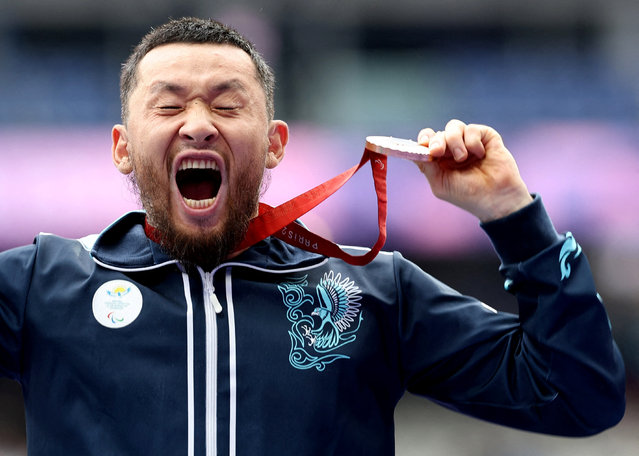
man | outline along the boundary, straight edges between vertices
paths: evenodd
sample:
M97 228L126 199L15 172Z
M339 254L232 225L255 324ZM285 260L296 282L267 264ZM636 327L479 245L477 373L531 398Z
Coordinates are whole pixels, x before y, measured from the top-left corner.
M307 252L271 236L250 247L237 250L257 212L263 171L281 162L288 137L288 125L273 118L273 78L269 68L246 40L217 22L189 18L169 22L147 34L123 67L121 83L123 124L113 127L113 160L118 169L136 183L145 212L128 213L100 234L75 241L40 235L32 245L0 254L0 373L22 383L27 413L28 448L31 455L241 454L246 455L386 455L394 453L393 409L407 389L452 409L497 423L534 431L571 436L592 435L618 423L624 412L624 369L586 260L573 236L556 233L538 196L531 197L499 135L490 127L450 121L443 131L421 130L418 139L436 160L419 165L435 194L477 215L500 256L508 290L518 295L520 316L501 313L436 281L397 253L382 253L367 266L352 266L341 260Z

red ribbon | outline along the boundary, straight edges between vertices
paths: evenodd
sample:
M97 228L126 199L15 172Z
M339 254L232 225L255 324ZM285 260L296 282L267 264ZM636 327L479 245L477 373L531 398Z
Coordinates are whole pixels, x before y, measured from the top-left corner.
M251 221L245 238L235 251L243 250L270 236L274 236L289 244L311 252L319 253L326 256L339 258L352 265L365 265L374 259L384 245L386 238L386 216L387 212L386 177L387 156L365 149L359 164L310 190L276 207L272 207L261 202L258 216ZM295 221L325 200L340 188L360 169L368 162L370 162L377 196L378 208L378 220L379 236L372 249L363 255L352 255L347 253L334 243L308 230Z

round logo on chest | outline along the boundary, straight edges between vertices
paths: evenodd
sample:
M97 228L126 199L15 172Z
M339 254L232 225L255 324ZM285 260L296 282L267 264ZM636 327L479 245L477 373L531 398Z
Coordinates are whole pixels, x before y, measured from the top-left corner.
M102 325L108 328L115 329L122 328L132 323L139 315L142 309L143 300L142 295L138 287L131 282L124 280L113 280L105 283L98 288L93 297L92 308L95 319Z

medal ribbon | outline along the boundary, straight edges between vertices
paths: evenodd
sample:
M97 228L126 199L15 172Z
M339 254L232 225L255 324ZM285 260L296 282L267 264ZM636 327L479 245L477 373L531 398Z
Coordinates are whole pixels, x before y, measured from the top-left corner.
M276 207L272 207L264 203L260 203L258 216L251 220L246 236L242 243L237 247L236 252L245 249L270 236L274 236L289 244L311 252L317 253L327 256L339 258L352 265L365 265L374 259L384 245L386 238L387 191L386 178L387 156L365 149L359 164L298 196ZM340 188L358 171L368 162L370 162L377 197L379 237L373 247L365 255L352 255L347 253L336 244L331 241L311 232L295 221L325 200Z

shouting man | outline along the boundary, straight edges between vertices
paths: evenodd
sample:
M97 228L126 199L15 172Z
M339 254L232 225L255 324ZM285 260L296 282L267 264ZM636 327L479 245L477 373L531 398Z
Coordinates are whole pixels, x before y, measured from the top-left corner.
M258 212L263 173L281 162L288 139L288 125L274 118L272 71L250 43L233 30L211 20L186 18L169 22L146 35L123 66L121 81L122 124L113 127L113 162L134 181L145 212L129 212L98 235L72 241L49 235L39 235L34 244L0 253L0 374L19 381L24 392L29 454L38 455L389 455L394 454L394 407L407 390L460 412L511 427L567 436L591 435L616 424L624 414L624 368L585 255L571 234L557 234L538 195L531 196L499 134L490 127L451 120L441 132L425 127L417 138L434 159L419 165L434 194L476 215L499 254L508 290L518 297L520 315L502 313L437 281L397 253L383 252L367 265L357 267L340 259L300 249L272 235L249 246L242 244Z

